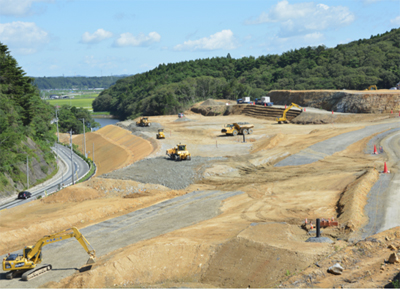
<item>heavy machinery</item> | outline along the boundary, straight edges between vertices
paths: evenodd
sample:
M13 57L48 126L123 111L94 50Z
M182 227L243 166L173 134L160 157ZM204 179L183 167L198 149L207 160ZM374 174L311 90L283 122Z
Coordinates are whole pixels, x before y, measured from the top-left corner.
M288 123L288 121L286 117L287 112L293 107L296 107L302 110L302 108L298 105L294 103L290 103L292 104L286 108L283 113L283 116L280 118L276 118L276 119L280 125L282 122L287 123Z
M150 119L149 121L148 117L142 117L139 119L140 120L135 123L137 124L135 125L144 127L146 126L150 126L151 124Z
M225 133L227 135L231 135L235 136L239 134L245 134L245 135L253 133L253 131L254 125L246 122L237 122L239 123L228 124L227 123L221 131L221 133Z
M173 148L166 151L166 155L169 156L170 159L178 161L185 160L191 160L191 155L187 149L186 145L184 144L178 144L177 146Z
M3 271L11 271L6 274L6 279L11 279L22 274L22 280L27 281L44 273L52 269L52 265L48 264L41 264L42 260L42 248L47 245L68 239L74 237L82 246L90 256L86 264L91 264L95 263L95 251L90 244L77 228L74 227L51 235L45 236L38 241L34 246L28 246L23 249L23 255L13 254L8 254L8 256L3 258Z
M159 139L165 139L165 137L164 130L162 129L158 129L158 133L156 134L156 138Z
M375 85L371 85L366 89L364 90L378 90L377 86Z

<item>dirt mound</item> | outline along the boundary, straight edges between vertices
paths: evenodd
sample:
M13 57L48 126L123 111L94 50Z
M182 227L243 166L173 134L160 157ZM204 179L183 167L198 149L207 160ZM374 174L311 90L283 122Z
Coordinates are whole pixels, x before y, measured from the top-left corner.
M307 111L302 113L290 121L293 123L298 124L319 124L342 123L360 122L369 121L379 121L391 117L387 115L378 114L380 115L372 114L338 114L334 113L334 114L321 113L307 112Z
M150 126L146 127L137 126L136 123L135 121L131 122L127 128L129 130L134 133L149 132L153 133L157 133L158 131L158 129L162 129L163 127L161 124L153 122L151 122Z
M216 101L212 99L208 99L201 104L199 105L202 106L212 106L221 105L225 105L227 104L217 101Z
M258 140L253 146L251 153L255 153L260 151L269 149L273 148L279 144L284 138L284 135L280 133L275 135L274 136L263 139Z
M42 199L42 202L46 204L59 203L82 202L87 200L91 200L103 197L104 194L96 190L78 184L74 186L68 187L62 190L56 194L53 194L46 198Z

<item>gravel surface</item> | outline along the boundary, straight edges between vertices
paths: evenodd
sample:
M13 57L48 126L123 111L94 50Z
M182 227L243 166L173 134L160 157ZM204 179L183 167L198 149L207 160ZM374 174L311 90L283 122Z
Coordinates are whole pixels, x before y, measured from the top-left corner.
M158 131L158 129L162 129L163 127L159 123L151 122L151 124L149 127L145 127L137 126L135 122L132 122L128 127L122 126L120 127L126 128L134 133L137 132L150 132L157 133Z
M183 118L179 118L174 121L175 122L185 122L194 121L186 117L181 117Z
M145 159L138 162L128 167L100 176L102 178L120 179L127 180L132 180L144 183L160 184L169 188L178 190L179 189L183 189L192 184L197 180L202 179L204 170L216 161L224 160L226 158L220 157L216 157L212 158L195 156L189 161L186 160L178 161L171 160L166 157L160 157Z
M236 195L243 194L241 191L233 191L229 192L221 191L196 191L174 198L143 209L84 228L80 230L96 251L97 258L113 251L141 241L153 238L212 218L220 214L221 201ZM52 271L46 273L27 282L22 281L18 278L11 280L6 280L4 272L0 274L0 288L37 288L48 282L52 281L57 282L64 278L73 274L82 266L86 263L88 256L75 239L70 239L45 246L43 249L44 262L53 265ZM22 254L21 250L13 253Z
M373 154L374 150L374 145L378 146L377 147L378 153L379 151L379 143L387 136L395 132L400 130L400 128L394 128L396 129L391 129L383 133L377 135L372 138L371 139L366 146L364 150L364 154L365 153Z
M330 238L326 237L310 237L310 238L305 241L307 242L324 243L334 243Z
M350 145L367 137L377 132L388 129L400 127L398 123L385 123L387 124L382 124L370 126L365 127L365 128L350 132L339 135L313 145L303 150L296 154L292 155L274 165L276 167L289 166L309 164L315 162L342 150L346 149Z

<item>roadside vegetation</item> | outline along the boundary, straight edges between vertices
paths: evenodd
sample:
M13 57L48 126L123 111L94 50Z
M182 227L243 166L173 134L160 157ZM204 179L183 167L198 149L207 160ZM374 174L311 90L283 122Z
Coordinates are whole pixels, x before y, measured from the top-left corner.
M267 94L270 90L283 89L301 90L314 89L346 89L363 90L374 84L380 89L393 87L400 80L400 29L394 29L389 32L345 44L338 45L334 48L328 48L322 45L315 47L309 47L288 51L280 55L267 55L256 58L251 56L233 60L230 55L208 59L201 59L168 64L161 64L156 68L147 72L118 80L116 84L105 90L93 101L93 111L108 111L121 119L134 118L140 115L154 115L175 114L189 107L194 103L208 98L237 99L249 95L253 99Z

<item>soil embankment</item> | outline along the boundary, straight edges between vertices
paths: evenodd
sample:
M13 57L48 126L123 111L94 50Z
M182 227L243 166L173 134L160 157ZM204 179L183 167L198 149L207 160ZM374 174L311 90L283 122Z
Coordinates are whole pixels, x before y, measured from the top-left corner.
M288 90L271 90L269 95L274 104L282 105L289 104L293 102L301 106L306 106L324 109L330 111L357 113L389 113L392 111L400 111L400 91L394 90L361 91L333 90L306 90L302 91Z

